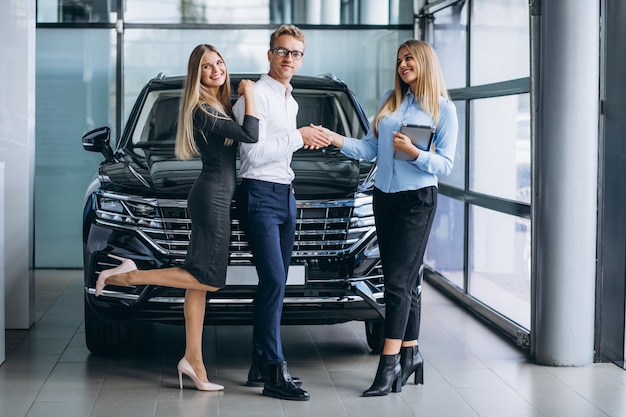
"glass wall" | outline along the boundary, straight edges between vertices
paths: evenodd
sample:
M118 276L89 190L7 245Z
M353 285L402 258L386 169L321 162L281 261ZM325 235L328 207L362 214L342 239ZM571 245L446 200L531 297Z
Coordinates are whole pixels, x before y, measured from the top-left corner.
M436 47L437 52L447 85L448 89L461 88L466 87L467 69L467 37L468 33L467 29L468 9L465 2L459 2L459 4L454 4L438 12L435 19L431 22L433 38L428 40Z
M470 255L468 277L468 293L481 302L526 328L530 330L530 228L527 219L484 208L476 205L470 205L469 228L469 251Z
M196 24L247 25L292 23L300 25L352 25L369 24L380 25L413 23L413 1L408 0L223 0L42 0L37 0L37 23L115 22L119 18L118 10L122 12L124 22L132 24Z
M82 267L82 207L86 189L93 177L102 158L98 154L82 151L81 136L89 130L104 125L115 126L115 34L113 30L77 29L38 29L36 51L36 131L35 178L35 266L53 268Z
M159 73L184 74L189 53L199 43L212 43L222 51L231 72L267 72L266 54L270 33L281 23L296 23L304 30L307 41L304 64L299 73L307 75L330 73L345 81L355 91L368 115L372 115L382 94L393 86L396 48L402 41L413 36L412 0L325 0L321 1L287 0L161 0L157 2L145 0L37 0L37 40L36 63L37 82L35 196L35 266L39 268L82 268L82 206L86 190L103 158L82 149L81 138L87 130L106 125L113 129L113 142L123 126L137 94L145 83Z
M268 0L241 0L228 2L221 0L161 0L156 8L154 0L127 0L124 15L125 21L131 23L162 23L175 24L179 23L238 24L264 24L270 22L270 3L279 3Z
M404 0L233 0L229 1L217 0L160 0L157 8L153 0L126 0L125 18L128 22L139 23L171 23L243 24L292 23L300 25L305 24L317 25L362 24L413 24L413 2Z
M529 13L528 3L517 0L470 0L453 2L439 11L429 4L424 5L421 37L432 42L440 58L448 86L457 107L460 130L454 170L450 176L440 179L440 201L425 259L428 268L427 277L444 290L465 303L488 320L501 327L513 338L529 331L531 307L530 209L531 197L530 170L531 166Z
M530 77L530 54L529 13L528 2L517 0L472 0L471 4L470 43L469 49L470 85L478 85L499 82L524 77Z
M440 191L438 198L438 203L424 261L427 266L435 270L455 286L459 288L464 288L465 276L464 266L465 260L464 242L465 238L464 221L466 208L462 201L448 196Z
M470 190L497 197L530 203L530 113L529 94L521 94L470 100L471 111L469 164L471 168L469 179L469 186Z
M116 18L117 0L37 0L37 23L66 23L91 22L91 23L114 22Z
M222 53L230 71L234 73L264 72L268 70L267 53L269 37L273 29L220 30L148 29L129 29L125 32L124 53L124 112L126 117L138 92L146 81L162 72L169 74L184 74L189 53L199 43L207 42L217 46ZM381 95L393 86L395 74L395 55L398 45L413 35L411 30L363 29L326 30L306 29L305 34L307 43L303 64L298 74L305 75L317 75L331 73L348 84L356 93L367 114L372 115L377 108ZM368 55L377 58L371 59L363 57L363 50L368 50Z

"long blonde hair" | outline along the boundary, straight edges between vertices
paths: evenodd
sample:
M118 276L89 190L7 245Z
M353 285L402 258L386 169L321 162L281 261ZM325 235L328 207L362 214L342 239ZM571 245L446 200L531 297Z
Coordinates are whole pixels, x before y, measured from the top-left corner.
M440 64L436 54L431 45L423 41L413 39L409 39L399 46L397 53L404 47L407 48L417 64L417 76L415 92L415 97L422 109L432 117L435 125L438 123L439 115L439 103L440 97L449 98ZM399 107L410 86L401 79L397 71L398 63L396 64L395 83L394 90L384 102L375 117L373 123L373 131L376 137L378 136L378 126L381 120L386 116L396 111Z
M207 44L202 44L195 47L189 58L186 78L179 106L178 124L175 148L175 154L180 159L187 160L199 155L199 151L195 142L194 137L193 114L197 107L214 118L232 119L232 108L230 94L230 81L227 68L225 82L219 89L216 97L201 81L201 62L204 55L209 51L217 53L224 62L222 55L214 46ZM203 104L206 104L222 113L223 117L213 114L204 109ZM225 139L225 145L233 144L230 139Z

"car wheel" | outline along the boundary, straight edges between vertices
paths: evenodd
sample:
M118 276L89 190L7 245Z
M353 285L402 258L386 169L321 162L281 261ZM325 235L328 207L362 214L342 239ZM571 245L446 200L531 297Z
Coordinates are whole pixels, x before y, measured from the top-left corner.
M115 354L127 353L131 353L137 344L137 334L135 322L113 322L104 321L96 315L85 300L84 320L85 336L87 347L92 354L107 356Z
M365 321L365 329L367 342L372 352L377 354L381 353L383 348L384 342L384 320L380 319L375 320L369 320Z

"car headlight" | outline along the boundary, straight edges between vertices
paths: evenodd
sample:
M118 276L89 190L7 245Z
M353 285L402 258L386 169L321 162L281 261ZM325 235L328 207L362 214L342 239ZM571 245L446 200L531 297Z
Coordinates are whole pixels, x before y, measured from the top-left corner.
M104 211L116 213L127 213L121 201L119 200L108 198L101 198L99 201L99 208Z
M373 209L372 200L371 196L364 196L362 197L357 197L355 200L355 206L353 211L353 215L350 224L350 228L358 228L369 227L374 226L374 216Z
M116 198L110 195L103 195L97 197L98 207L96 214L97 218L122 225L128 225L139 226L145 228L161 228L163 227L156 204L151 204L141 201L134 201L128 198Z

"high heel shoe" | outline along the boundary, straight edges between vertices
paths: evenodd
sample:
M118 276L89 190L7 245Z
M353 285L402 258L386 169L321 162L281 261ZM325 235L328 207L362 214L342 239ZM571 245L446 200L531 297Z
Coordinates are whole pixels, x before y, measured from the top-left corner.
M417 345L413 346L405 347L401 347L400 358L400 363L402 372L401 385L404 386L407 382L411 374L414 374L414 385L423 384L424 379L423 370L424 360L420 353Z
M401 392L402 387L401 380L401 369L398 354L392 355L381 355L374 382L371 387L362 394L363 397L376 396L383 396L389 394L389 392Z
M179 379L179 385L181 390L183 389L182 376L183 374L187 376L191 379L195 386L197 390L204 391L216 391L223 390L224 386L216 384L209 382L204 382L199 379L196 373L184 356L179 362L177 367L178 371Z
M121 261L121 264L113 268L101 271L96 282L95 295L97 297L99 296L106 285L107 285L106 280L111 276L129 272L133 271L138 269L135 264L132 260L117 256L112 254L108 254L109 257L117 260Z

